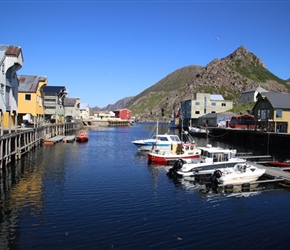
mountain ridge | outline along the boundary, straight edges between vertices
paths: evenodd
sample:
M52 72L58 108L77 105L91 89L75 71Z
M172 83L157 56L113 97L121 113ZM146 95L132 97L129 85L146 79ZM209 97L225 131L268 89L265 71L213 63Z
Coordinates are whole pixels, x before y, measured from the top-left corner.
M169 120L173 111L177 110L181 101L191 99L194 92L199 92L215 94L221 94L227 100L232 100L236 103L241 93L247 89L254 88L259 86L271 92L290 92L290 80L283 80L276 76L268 70L262 60L254 54L250 52L242 45L229 55L221 59L214 59L205 66L191 65L180 68L169 74L155 84L147 88L136 96L123 98L112 105L109 105L102 109L112 108L112 110L123 108L127 108L131 110L133 116L140 120L156 120L157 117L164 120ZM161 109L165 110L165 116L161 118Z

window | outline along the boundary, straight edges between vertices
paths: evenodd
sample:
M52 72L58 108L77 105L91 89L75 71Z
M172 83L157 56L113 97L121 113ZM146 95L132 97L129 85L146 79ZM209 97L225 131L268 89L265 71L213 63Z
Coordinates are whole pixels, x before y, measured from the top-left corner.
M195 111L195 114L200 114L200 111Z
M25 101L31 101L31 94L25 94Z
M282 109L277 109L276 112L276 118L282 118Z
M225 107L226 105L226 103L222 103L221 106Z
M200 102L195 102L195 105L198 106L200 105Z
M212 106L216 106L216 103L214 102L212 102Z

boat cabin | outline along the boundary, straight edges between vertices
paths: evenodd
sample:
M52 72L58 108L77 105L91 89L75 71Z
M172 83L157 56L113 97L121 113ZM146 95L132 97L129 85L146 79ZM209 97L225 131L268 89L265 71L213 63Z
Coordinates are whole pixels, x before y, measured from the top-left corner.
M213 147L210 145L205 146L207 147L199 147L201 150L201 157L203 162L209 163L218 162L228 161L233 158L234 158L236 154L236 150L226 149L217 147Z

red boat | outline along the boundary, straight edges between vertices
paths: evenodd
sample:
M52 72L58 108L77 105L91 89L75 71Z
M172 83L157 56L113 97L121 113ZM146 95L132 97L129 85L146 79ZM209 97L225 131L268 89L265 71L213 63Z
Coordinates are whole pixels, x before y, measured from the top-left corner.
M283 161L273 161L267 162L268 167L269 166L278 167L290 167L290 160L287 160Z
M169 165L175 162L176 160L181 159L186 159L199 158L200 156L201 150L197 148L195 143L191 143L187 142L188 143L177 142L179 143L172 144L169 149L159 149L158 144L154 146L152 150L148 153L148 163L151 163L159 165Z
M87 142L89 139L88 134L86 132L82 131L80 132L79 133L76 137L76 141L79 142Z

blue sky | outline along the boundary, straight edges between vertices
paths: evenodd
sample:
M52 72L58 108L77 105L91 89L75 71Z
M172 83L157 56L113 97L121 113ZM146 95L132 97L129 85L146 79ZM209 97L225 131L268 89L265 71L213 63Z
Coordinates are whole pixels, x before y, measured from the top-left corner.
M96 0L68 1L57 0L53 1L26 1L0 0L1 18L2 22L1 27L0 44L21 46L24 58L23 68L18 71L19 75L30 75L47 76L49 86L66 86L69 92L68 97L80 97L82 103L87 103L92 107L104 107L128 96L134 96L151 86L177 69L190 65L196 65L205 66L216 58L221 59L227 56L243 44L248 50L258 56L265 64L267 69L284 80L290 78L290 0L278 1L233 1L193 1L158 1L154 0L116 1L100 1Z

